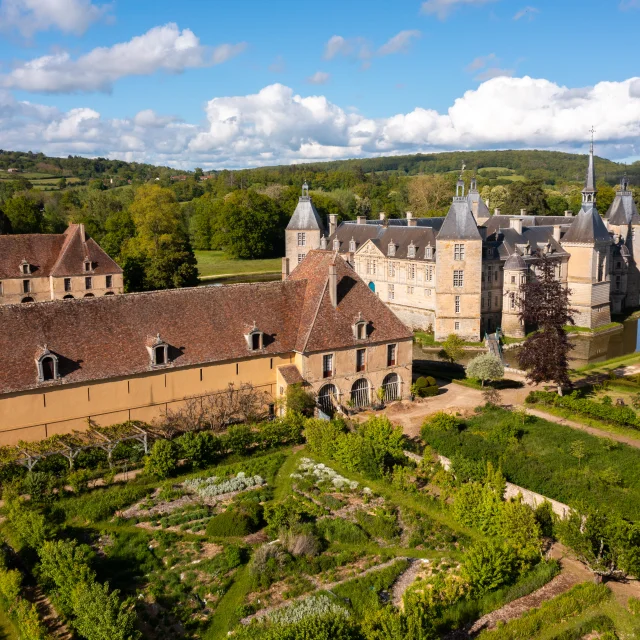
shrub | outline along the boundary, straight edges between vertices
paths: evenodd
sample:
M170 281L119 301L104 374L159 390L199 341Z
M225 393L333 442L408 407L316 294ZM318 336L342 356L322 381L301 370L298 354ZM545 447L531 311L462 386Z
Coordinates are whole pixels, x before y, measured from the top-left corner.
M300 384L292 384L287 387L286 394L286 406L288 411L309 417L313 416L315 408L315 398L313 394L308 391Z
M67 480L70 485L75 493L78 494L83 493L88 488L88 484L91 477L91 475L89 471L85 469L79 469L69 474Z
M188 432L176 438L175 442L180 449L180 455L190 461L193 466L197 468L203 467L210 463L219 451L219 439L209 432Z
M476 356L470 361L466 368L467 377L477 379L481 381L483 387L485 381L492 381L504 378L504 367L501 361L494 355L487 353Z
M433 414L426 419L422 427L422 432L426 430L449 432L459 431L461 426L461 421L453 415L445 412L440 411Z
M145 460L145 471L160 478L165 478L174 473L177 468L179 453L179 447L173 442L168 440L160 439L155 442L150 453Z
M427 397L437 395L438 389L435 378L428 376L426 377L419 377L412 387L412 392L419 397Z
M368 541L368 537L359 526L347 520L339 519L333 519L327 518L318 522L318 530L328 542L337 542L349 544L363 544Z
M310 419L306 421L303 433L309 449L313 454L331 459L334 458L337 442L346 430L346 426L344 422L340 420L335 420L329 421L317 419Z
M242 537L250 534L260 529L263 523L263 511L262 506L258 503L243 504L228 508L227 510L213 517L208 523L206 529L207 535L213 537Z
M515 576L515 555L509 547L495 542L491 541L475 544L466 550L462 565L462 575L468 582L473 592L481 595L487 592L492 591L512 581Z
M249 566L249 570L255 585L265 588L278 578L290 558L279 543L267 543L258 548L255 552L252 558Z
M208 498L227 493L243 491L248 488L262 486L265 482L261 476L246 476L244 472L239 472L236 477L225 480L221 480L217 476L213 476L206 478L194 478L186 480L183 485L187 490L197 493L200 498Z
M256 438L250 427L244 424L232 425L221 438L223 450L242 455L247 453L253 444Z
M356 520L363 530L373 538L382 539L387 541L391 541L399 535L400 531L398 527L396 513L380 509L376 509L373 514L362 511L356 512Z
M310 532L298 531L300 532L290 531L280 536L283 545L292 556L297 557L302 556L313 557L319 554L320 548L320 543L317 537Z

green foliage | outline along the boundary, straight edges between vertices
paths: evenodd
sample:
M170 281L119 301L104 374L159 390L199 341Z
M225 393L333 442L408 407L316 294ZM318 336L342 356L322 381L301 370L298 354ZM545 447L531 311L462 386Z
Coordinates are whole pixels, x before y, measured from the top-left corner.
M529 215L548 215L550 212L542 182L537 180L531 181L514 181L509 185L507 198L502 213L508 215L520 215L521 209L525 209Z
M494 590L512 581L516 575L516 560L514 552L509 546L492 541L476 543L466 550L462 565L462 575L468 582L473 592L481 595Z
M428 434L430 431L458 433L462 425L461 421L455 416L447 412L439 411L429 416L423 424L421 432L423 439L426 439L424 432Z
M429 376L425 377L419 377L413 385L412 384L411 390L413 394L419 397L428 397L437 395L438 391L438 387L435 378Z
M8 523L14 532L18 540L24 545L33 549L37 549L51 536L53 532L52 528L40 510L35 506L23 501L19 498L15 498L8 501L6 505L6 514Z
M504 378L504 367L501 361L494 355L488 353L479 355L472 359L466 367L466 373L469 378L475 378L482 381L483 386L485 381L494 381Z
M325 518L318 523L318 530L323 537L329 542L338 542L350 544L363 544L368 541L368 537L358 525L342 518Z
M263 524L263 507L258 503L243 502L237 505L229 507L227 510L213 517L207 525L207 535L213 537L240 537L248 535L258 530Z
M77 519L83 521L94 523L104 520L112 516L116 511L124 508L144 497L151 490L147 487L137 484L127 483L129 484L95 488L90 492L80 496L67 498L59 502L56 506L64 515L67 520Z
M4 213L10 221L12 232L16 234L27 234L40 233L44 230L43 226L43 216L40 205L35 201L29 197L22 195L9 199L4 205Z
M177 468L179 456L179 447L173 442L168 440L158 439L154 444L149 455L145 459L145 472L160 478L165 478L174 474Z
M287 387L286 394L286 406L288 411L309 417L313 416L315 408L315 398L313 394L302 386L302 384L292 384Z
M78 494L82 493L87 490L89 481L91 479L91 475L89 471L85 469L78 469L68 475L67 481L72 488L74 492Z
M304 435L308 448L312 454L331 459L334 459L338 440L345 434L346 426L344 422L340 420L332 420L310 419L305 422Z
M398 526L397 515L394 511L377 508L372 512L356 511L356 519L361 528L373 539L380 539L389 542L393 540L399 536L400 530Z
M464 354L464 340L455 334L450 334L442 344L442 348L438 355L442 359L453 363L461 359Z

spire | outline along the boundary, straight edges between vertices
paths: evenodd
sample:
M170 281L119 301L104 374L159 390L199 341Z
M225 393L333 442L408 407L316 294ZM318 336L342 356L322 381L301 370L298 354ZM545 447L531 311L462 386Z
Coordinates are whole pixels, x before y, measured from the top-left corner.
M460 174L458 180L456 184L456 198L464 198L464 192L465 186L463 176L464 171L466 166L463 162Z
M582 191L582 202L583 206L587 204L595 205L597 192L596 185L596 181L594 163L594 136L595 130L593 127L590 131L591 135L591 140L588 166L584 189Z

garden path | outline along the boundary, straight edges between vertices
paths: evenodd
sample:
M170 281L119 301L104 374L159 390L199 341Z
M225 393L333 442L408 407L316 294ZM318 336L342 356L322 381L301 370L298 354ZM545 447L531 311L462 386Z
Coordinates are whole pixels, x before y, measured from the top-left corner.
M411 559L409 567L395 582L392 589L392 596L391 600L393 605L403 609L403 596L406 591L414 582L419 573L425 569L429 561L425 559Z

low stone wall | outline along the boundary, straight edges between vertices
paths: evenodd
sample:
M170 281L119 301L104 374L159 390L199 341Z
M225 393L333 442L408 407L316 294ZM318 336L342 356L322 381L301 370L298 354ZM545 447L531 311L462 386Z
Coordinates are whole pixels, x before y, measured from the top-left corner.
M522 501L535 509L538 506L546 500L551 504L553 512L563 520L572 512L571 508L567 505L551 499L544 496L511 483L507 482L504 497L506 499L516 498L518 495L522 495ZM439 461L445 470L449 470L451 466L451 462L448 458L438 455Z

